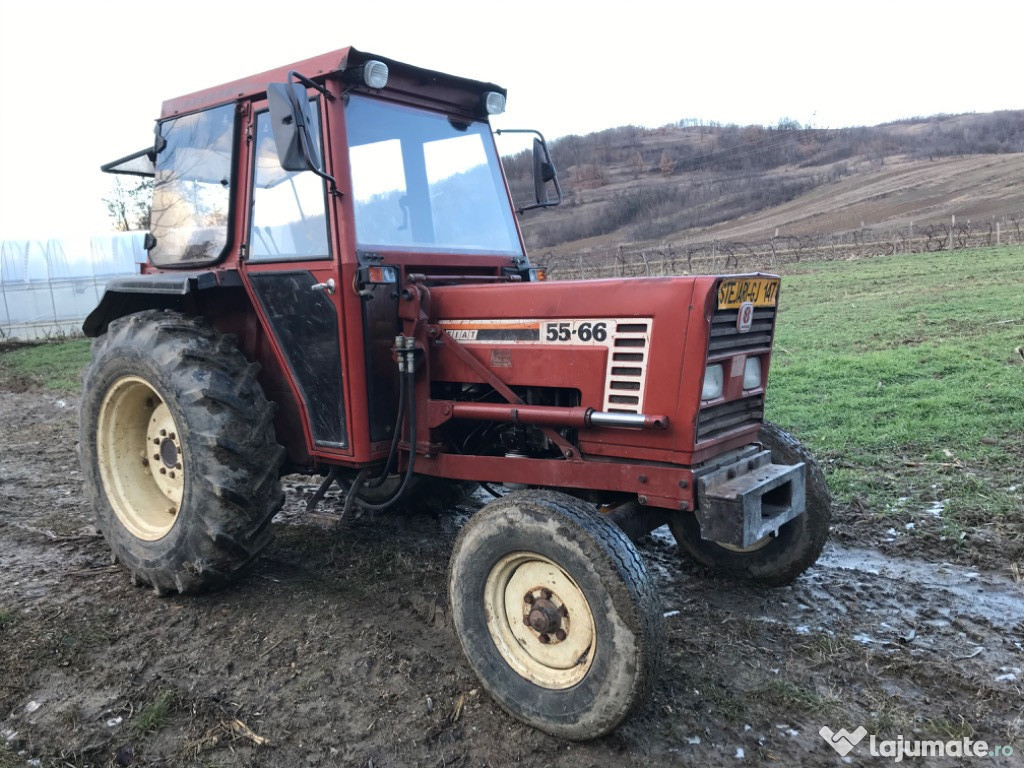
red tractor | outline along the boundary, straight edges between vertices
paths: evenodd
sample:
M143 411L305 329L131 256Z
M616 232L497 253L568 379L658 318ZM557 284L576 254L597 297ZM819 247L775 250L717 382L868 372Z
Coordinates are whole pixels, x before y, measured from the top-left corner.
M297 472L325 477L310 506L335 482L347 493L344 514L354 505L379 511L411 499L450 502L480 482L499 494L464 525L451 558L449 589L454 624L468 661L496 700L513 715L552 734L580 740L608 733L646 698L655 677L663 633L659 599L632 540L667 522L683 552L702 564L772 585L786 584L815 562L826 538L830 504L819 473L797 443L762 422L780 279L766 274L545 282L528 260L488 119L505 108L505 91L498 86L429 71L349 48L164 102L153 146L104 166L105 171L153 177L149 258L138 276L114 279L83 328L95 340L81 403L81 459L100 526L118 562L159 594L194 593L221 585L248 566L271 541L271 520L284 501L279 477ZM555 204L562 196L543 137L534 140L536 203L519 210Z

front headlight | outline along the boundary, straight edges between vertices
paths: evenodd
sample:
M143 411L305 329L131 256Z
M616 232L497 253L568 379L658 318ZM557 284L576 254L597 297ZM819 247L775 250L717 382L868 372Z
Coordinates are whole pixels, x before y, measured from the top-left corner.
M743 385L744 390L760 387L762 382L762 375L761 362L759 357L747 357L744 368Z
M707 367L705 373L701 396L701 400L709 400L717 398L721 396L723 391L724 374L722 364L714 364Z

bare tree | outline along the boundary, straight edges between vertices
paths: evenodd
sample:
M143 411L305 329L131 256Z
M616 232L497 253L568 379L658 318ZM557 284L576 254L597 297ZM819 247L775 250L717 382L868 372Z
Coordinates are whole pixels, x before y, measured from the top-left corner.
M146 178L134 184L125 182L120 176L115 175L109 196L102 199L111 218L116 231L146 230L150 227L151 205L153 182Z
M659 162L659 170L664 175L670 175L676 170L676 160L675 156L670 154L667 149L663 150Z

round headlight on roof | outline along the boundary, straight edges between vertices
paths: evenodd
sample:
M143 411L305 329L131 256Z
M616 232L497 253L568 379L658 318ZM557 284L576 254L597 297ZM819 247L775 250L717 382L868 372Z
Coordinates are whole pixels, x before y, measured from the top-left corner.
M495 115L503 113L505 109L506 100L504 95L498 92L491 91L485 93L484 100L485 110L488 115Z
M377 60L368 60L362 67L362 78L365 85L370 88L375 89L382 89L387 85L389 74L388 66L384 62Z

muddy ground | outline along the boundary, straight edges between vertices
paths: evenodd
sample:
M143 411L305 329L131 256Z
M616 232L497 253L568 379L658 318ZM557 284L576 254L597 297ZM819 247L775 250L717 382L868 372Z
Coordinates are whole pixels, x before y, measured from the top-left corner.
M444 581L450 545L473 505L443 517L391 515L357 519L336 532L298 513L313 487L305 478L287 477L289 502L279 520L276 542L249 576L226 591L203 597L158 598L148 589L133 587L92 527L75 455L75 399L24 386L25 391L0 393L0 765L7 766L604 766L893 764L890 759L869 756L866 739L843 760L818 735L819 728L864 728L881 738L974 739L1014 747L1015 756L987 759L985 765L1021 765L1024 751L1024 591L1007 566L994 570L933 561L921 550L914 559L851 546L848 534L791 588L769 590L719 579L681 558L670 538L657 533L641 545L662 593L669 631L665 668L650 706L609 737L585 744L563 742L517 723L488 699L462 657L447 614ZM903 764L936 765L943 761L906 758Z

